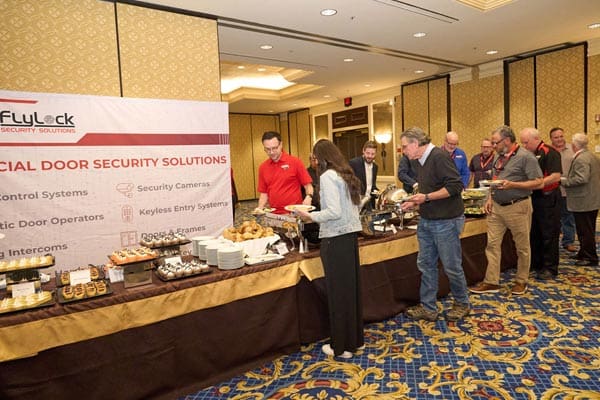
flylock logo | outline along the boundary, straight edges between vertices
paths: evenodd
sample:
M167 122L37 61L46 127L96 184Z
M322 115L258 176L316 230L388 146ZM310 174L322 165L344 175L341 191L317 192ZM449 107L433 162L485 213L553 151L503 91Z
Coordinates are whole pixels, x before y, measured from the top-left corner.
M66 112L58 115L54 115L48 114L42 117L36 112L28 114L18 114L9 110L2 110L0 113L0 131L7 133L75 133L75 129L74 116L67 113Z

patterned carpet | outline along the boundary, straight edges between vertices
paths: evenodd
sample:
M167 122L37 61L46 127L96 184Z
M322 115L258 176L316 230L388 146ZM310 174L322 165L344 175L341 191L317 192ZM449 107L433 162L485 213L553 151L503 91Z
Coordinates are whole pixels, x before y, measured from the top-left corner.
M473 311L465 320L454 323L440 319L435 322L415 322L402 315L366 326L366 347L349 360L334 359L323 354L319 348L325 341L303 347L301 351L278 359L230 380L187 396L185 400L218 399L296 399L301 400L324 399L513 399L567 400L600 399L600 269L592 267L575 267L565 251L561 256L560 276L556 281L544 282L531 278L529 289L524 296L511 296L506 285L500 293L471 296ZM503 273L502 282L510 282L515 271ZM445 299L439 304L446 308L451 304Z

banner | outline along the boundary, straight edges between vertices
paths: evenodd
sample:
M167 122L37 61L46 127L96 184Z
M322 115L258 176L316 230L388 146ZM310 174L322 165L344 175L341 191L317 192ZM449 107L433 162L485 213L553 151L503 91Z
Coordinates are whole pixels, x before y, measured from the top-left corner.
M102 264L108 261L107 256L120 248L137 246L144 235L182 231L188 238L199 235L219 235L224 228L232 224L228 114L228 103L125 98L0 91L0 238L0 260L10 260L50 253L56 256L56 268L66 270L90 264Z

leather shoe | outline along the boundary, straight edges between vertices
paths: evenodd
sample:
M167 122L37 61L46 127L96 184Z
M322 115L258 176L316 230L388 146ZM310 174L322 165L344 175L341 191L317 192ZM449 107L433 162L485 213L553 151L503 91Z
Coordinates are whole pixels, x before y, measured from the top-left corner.
M555 277L554 273L547 269L545 269L537 273L537 279L542 280L551 280L555 278Z
M579 266L598 266L598 261L587 260L583 259L585 260L578 260L574 262L574 265Z
M577 252L578 250L578 249L575 245L571 244L563 246L564 249L570 252Z

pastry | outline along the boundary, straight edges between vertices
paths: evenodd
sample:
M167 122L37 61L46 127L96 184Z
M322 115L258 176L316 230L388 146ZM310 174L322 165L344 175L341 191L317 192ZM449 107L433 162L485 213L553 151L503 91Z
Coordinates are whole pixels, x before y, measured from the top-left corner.
M96 291L98 295L101 295L106 293L107 291L107 287L105 281L101 280L94 282Z
M97 293L96 284L95 286L94 282L88 282L85 284L85 288L86 296L88 297L92 297L96 295Z
M71 286L64 286L62 289L62 295L65 300L69 300L73 298L74 294L73 290Z
M70 281L70 273L68 272L61 272L60 276L60 280L62 285L69 285Z
M81 299L85 297L85 290L83 284L78 284L73 287L74 297L76 299Z
M97 267L93 266L90 269L90 277L92 280L96 280L99 279L99 271Z

